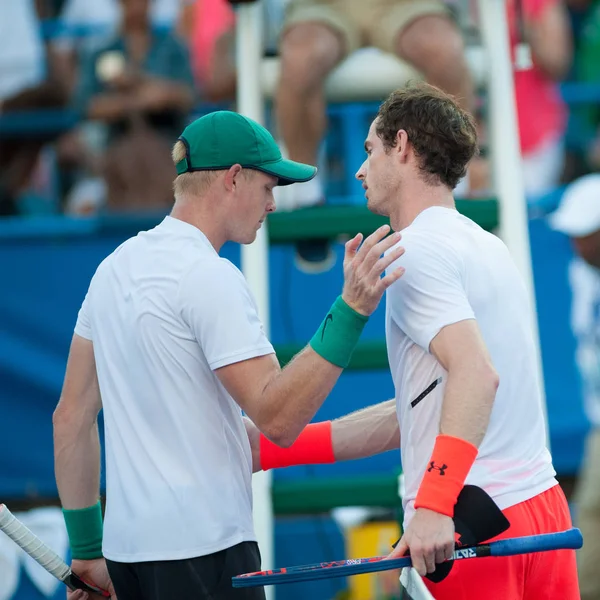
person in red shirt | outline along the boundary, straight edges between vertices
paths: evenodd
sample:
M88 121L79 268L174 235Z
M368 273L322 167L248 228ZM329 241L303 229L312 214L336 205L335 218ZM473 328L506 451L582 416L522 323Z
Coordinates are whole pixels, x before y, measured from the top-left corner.
M572 57L572 46L570 26L564 5L561 0L523 0L519 3L514 0L509 0L506 4L513 64L517 45L524 40L531 48L532 65L528 68L515 68L514 77L515 95L522 156L525 191L529 197L547 193L558 185L562 173L564 156L563 147L563 137L566 126L566 108L559 92L557 84L566 74L570 66ZM487 161L481 159L474 161L469 174L470 191L477 193L490 185Z
M205 100L217 102L235 99L237 81L236 76L234 45L235 39L235 12L227 0L181 0L182 4L177 27L178 32L188 44L192 68L196 84Z

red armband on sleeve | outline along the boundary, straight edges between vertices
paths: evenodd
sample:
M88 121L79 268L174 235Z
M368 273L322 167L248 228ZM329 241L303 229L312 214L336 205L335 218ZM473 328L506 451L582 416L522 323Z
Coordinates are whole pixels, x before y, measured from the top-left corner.
M305 464L322 464L335 462L331 432L332 427L331 420L307 425L293 444L287 448L280 447L269 440L261 433L260 438L260 461L262 470Z
M478 453L478 448L465 440L452 436L441 434L437 436L433 452L427 466L415 500L415 508L426 508L450 517L454 517L454 508L465 481Z

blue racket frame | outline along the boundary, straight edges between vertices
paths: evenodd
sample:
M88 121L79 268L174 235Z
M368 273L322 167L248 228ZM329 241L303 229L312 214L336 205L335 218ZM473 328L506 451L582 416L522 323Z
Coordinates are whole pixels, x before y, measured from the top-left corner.
M346 576L411 567L411 556L388 560L386 556L379 556L288 567L274 570L243 574L232 578L232 586L237 588L284 584ZM583 538L579 529L574 528L561 532L503 539L493 542L457 548L454 553L453 560L458 560L491 556L506 556L566 549L580 549L583 544Z

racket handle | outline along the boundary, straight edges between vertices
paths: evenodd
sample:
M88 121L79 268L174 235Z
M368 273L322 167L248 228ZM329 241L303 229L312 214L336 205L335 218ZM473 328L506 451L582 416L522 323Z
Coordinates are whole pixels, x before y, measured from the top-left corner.
M16 518L4 504L0 504L0 530L2 531L44 568L59 580L64 582L70 574L70 568L61 558Z
M549 534L537 535L496 541L490 544L491 556L509 556L519 554L548 551L563 549L578 549L582 547L583 543L583 539L580 530L575 528L566 531Z

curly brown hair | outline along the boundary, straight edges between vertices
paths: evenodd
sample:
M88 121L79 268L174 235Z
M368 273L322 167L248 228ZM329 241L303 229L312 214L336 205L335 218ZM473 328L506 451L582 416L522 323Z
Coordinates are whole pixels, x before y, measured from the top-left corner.
M443 184L453 189L465 175L467 164L478 151L477 134L473 117L459 106L453 98L434 86L420 82L410 84L393 92L380 107L376 119L376 132L383 142L386 152L397 145L397 132L402 129L406 131L427 182L431 184Z

